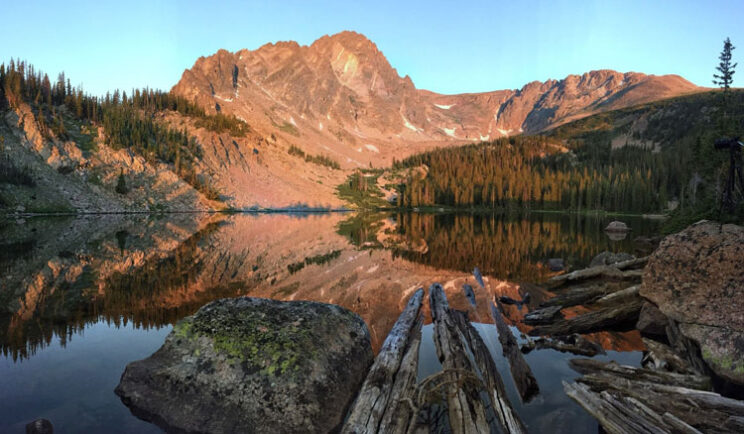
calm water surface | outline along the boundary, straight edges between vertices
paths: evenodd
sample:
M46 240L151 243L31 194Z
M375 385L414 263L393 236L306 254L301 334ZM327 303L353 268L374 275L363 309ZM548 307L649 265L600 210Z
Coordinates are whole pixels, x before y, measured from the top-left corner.
M537 213L525 217L413 214L385 215L272 215L267 215L132 217L45 218L0 222L0 432L24 432L25 424L37 418L51 419L57 432L159 433L157 427L135 418L113 393L126 364L148 356L160 347L173 324L213 299L243 295L336 303L357 312L367 322L376 352L413 290L436 281L443 283L453 308L469 309L460 289L462 282L474 283L469 273L475 265L487 276L493 294L477 290L478 309L470 309L470 316L489 347L506 385L511 400L532 432L596 433L597 423L562 393L561 381L577 377L566 362L575 356L550 350L533 351L525 356L542 388L539 396L528 404L520 403L484 302L494 294L519 297L528 289L537 302L552 295L529 285L545 280L550 274L543 262L549 258L562 258L573 268L585 266L595 254L605 250L643 253L644 245L633 241L634 237L655 235L657 224L637 218L623 218L633 229L631 237L614 241L601 231L610 219ZM638 365L643 344L636 332L590 334L609 351L603 358ZM419 374L422 379L440 369L431 338L431 325L424 325ZM521 310L509 305L506 313L517 337L530 329L519 322L528 308Z

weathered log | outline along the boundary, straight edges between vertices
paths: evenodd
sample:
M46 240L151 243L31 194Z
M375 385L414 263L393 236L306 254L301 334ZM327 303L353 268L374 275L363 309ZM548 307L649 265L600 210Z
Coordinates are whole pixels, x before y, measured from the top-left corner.
M518 425L509 426L505 421L516 419L516 414L501 414L502 409L498 401L494 406L494 389L488 383L489 375L498 373L483 374L487 369L482 368L476 360L476 354L488 351L480 339L474 339L475 331L469 331L472 327L464 314L450 309L441 284L435 283L430 286L430 307L434 325L434 339L436 348L443 370L439 375L446 377L444 383L447 387L446 400L450 426L453 433L506 432L523 432ZM478 381L468 384L468 377L462 373L468 373ZM504 394L503 400L509 403Z
M639 278L641 274L640 270L632 269L648 262L648 257L643 257L620 262L608 265L595 266L552 277L549 281L552 285L558 285L573 281L583 280L596 278L623 279L632 279Z
M588 333L621 327L625 327L635 325L641 308L641 300L618 306L606 308L581 315L571 319L560 320L552 324L536 327L529 332L529 335L535 336L548 335L566 335L576 333Z
M613 292L598 299L595 303L600 306L608 306L616 304L630 300L639 298L640 285L634 285L619 291Z
M465 296L473 307L476 307L476 300L473 288L472 286L466 283L467 284L463 284L463 289Z
M416 415L411 405L415 398L418 375L418 365L421 336L422 319L419 317L411 331L408 348L402 360L394 381L390 396L391 400L386 409L379 426L378 432L402 434L407 433L409 428L415 421Z
M480 392L471 387L466 387L466 377L461 378L461 371L468 372L476 372L477 368L472 358L472 354L462 333L455 323L441 284L436 283L431 285L429 291L431 312L434 324L434 338L437 354L442 366L446 378L445 382L447 386L446 397L450 427L455 434L464 433L478 433L498 429L493 420L490 425L487 410L492 407L490 401L483 402Z
M647 338L642 338L643 342L646 347L646 351L642 360L642 365L646 367L650 366L658 370L665 370L680 373L696 373L690 364L685 360L674 352L672 348L666 345Z
M342 433L378 433L380 423L388 407L397 398L393 395L394 383L402 361L411 341L410 336L412 330L417 323L424 292L421 287L413 295L386 338L380 351L372 366L342 429Z
M553 349L558 351L571 353L584 356L592 357L598 354L605 354L604 349L598 344L589 340L578 334L574 334L566 336L557 336L552 339L540 338L530 340L520 348L523 353L527 353L535 349Z
M481 288L485 288L485 284L484 283L483 278L480 271L478 267L475 267L473 271L474 278L475 278L478 283L481 287Z
M585 286L572 287L557 295L556 296L544 301L539 305L540 307L561 306L562 308L585 304L589 304L602 297L614 291L614 287L604 282L602 283Z
M492 316L497 328L499 340L501 343L504 356L509 360L511 374L521 398L524 402L528 402L539 393L539 387L530 367L526 362L517 342L514 336L504 320L502 316L503 312L500 305L498 307L492 303L490 305Z
M592 373L579 378L577 382L585 384L593 391L606 391L618 396L631 397L643 403L658 414L670 413L692 427L703 432L737 432L726 426L734 418L744 417L744 402L722 397L717 393L630 379L607 373Z
M693 374L681 374L670 372L651 370L643 368L635 368L628 366L620 365L615 362L606 362L593 359L572 359L569 363L572 369L582 374L601 373L634 380L650 382L667 385L698 389L699 390L711 390L711 383L709 377Z
M670 427L672 432L676 434L702 434L701 432L678 418L671 413L665 412L662 416L663 421Z
M605 431L611 434L647 434L652 433L671 434L670 430L655 426L659 414L651 417L646 416L653 410L639 412L636 407L628 404L621 396L620 400L607 392L597 392L592 390L586 385L579 383L569 383L563 381L564 392L599 421Z
M521 300L516 300L511 298L507 296L500 296L498 299L501 303L509 305L520 305L529 304L531 297L530 293L526 293Z
M522 322L528 325L539 325L550 324L558 319L562 319L564 317L561 313L562 306L550 306L531 311L526 314L525 315Z

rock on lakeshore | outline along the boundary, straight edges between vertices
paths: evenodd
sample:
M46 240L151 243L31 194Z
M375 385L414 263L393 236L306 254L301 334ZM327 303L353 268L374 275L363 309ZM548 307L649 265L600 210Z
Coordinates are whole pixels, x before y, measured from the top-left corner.
M640 294L658 306L662 313L679 324L681 332L700 346L703 359L716 374L735 383L744 384L744 226L701 221L678 233L666 237L650 258L644 272Z
M201 308L196 314L177 323L159 350L146 359L129 363L115 391L136 416L155 423L168 431L185 432L259 432L263 433L328 432L340 426L373 361L369 332L363 320L355 314L338 306L313 302L297 301L284 302L266 299L244 297L215 301Z

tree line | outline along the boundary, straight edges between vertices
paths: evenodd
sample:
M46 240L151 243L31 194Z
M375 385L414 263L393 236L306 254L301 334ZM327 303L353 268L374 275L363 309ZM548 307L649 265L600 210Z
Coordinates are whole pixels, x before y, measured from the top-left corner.
M130 149L152 163L161 162L172 165L177 174L212 199L218 199L218 194L203 177L196 176L195 162L202 157L203 151L196 139L185 129L176 129L168 126L158 119L158 114L164 111L173 111L195 119L195 126L219 133L229 133L234 136L244 136L251 130L247 124L233 116L220 113L209 114L202 108L185 98L169 93L146 88L132 90L129 95L124 91L116 90L100 98L86 94L80 86L74 87L64 73L60 73L54 83L43 73L24 61L12 60L7 64L0 64L0 110L8 107L15 108L23 101L32 107L40 131L45 138L56 137L63 140L69 139L68 121L85 122L104 129L106 144L116 149Z

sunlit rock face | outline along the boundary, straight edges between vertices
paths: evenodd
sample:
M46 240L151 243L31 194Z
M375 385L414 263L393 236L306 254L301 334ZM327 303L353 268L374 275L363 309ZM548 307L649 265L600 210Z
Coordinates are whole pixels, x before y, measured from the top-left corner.
M363 35L353 32L344 32L330 36L325 36L306 47L293 42L267 44L255 50L219 51L211 56L199 58L173 88L173 92L194 100L211 110L233 114L245 120L264 137L274 135L311 150L329 153L347 167L389 161L394 156L400 158L410 152L444 144L485 140L526 132L533 133L590 114L697 91L698 87L678 76L658 76L602 70L569 76L563 79L529 83L521 88L480 93L445 95L416 88L409 76L401 77L377 46Z
M260 427L261 432L272 433L298 432L323 433L332 431L340 425L373 360L368 329L361 318L353 313L337 306L312 302L283 302L265 299L242 297L215 301L203 307L194 315L179 322L158 351L149 358L128 364L116 392L136 415L156 423L168 431L216 433L246 431L247 427Z
M744 268L741 263L744 252L744 226L702 221L664 239L651 257L644 271L641 295L656 304L667 317L679 323L682 333L700 344L703 358L713 371L730 381L744 385Z

